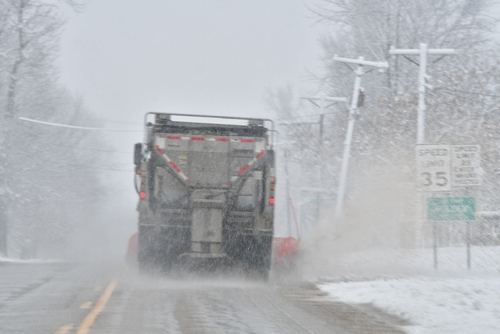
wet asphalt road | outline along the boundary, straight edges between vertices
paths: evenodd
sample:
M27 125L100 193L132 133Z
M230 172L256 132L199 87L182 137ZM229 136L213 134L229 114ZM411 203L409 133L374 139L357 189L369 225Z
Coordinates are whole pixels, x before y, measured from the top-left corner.
M0 333L121 333L333 333L405 333L401 329L370 310L330 301L310 284L284 284L278 280L272 280L268 283L248 279L230 273L193 276L189 274L144 276L119 264L107 263L78 264L64 263L26 263L12 264L0 263Z

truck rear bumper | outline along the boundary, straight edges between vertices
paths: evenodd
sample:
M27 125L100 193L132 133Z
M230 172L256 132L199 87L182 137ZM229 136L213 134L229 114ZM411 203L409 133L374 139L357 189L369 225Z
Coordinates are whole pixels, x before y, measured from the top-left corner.
M230 258L227 254L223 253L184 253L180 255L179 254L179 259L230 259Z
M194 253L184 253L178 256L179 263L183 263L186 268L196 269L211 270L229 267L233 263L233 259L229 257L226 253Z

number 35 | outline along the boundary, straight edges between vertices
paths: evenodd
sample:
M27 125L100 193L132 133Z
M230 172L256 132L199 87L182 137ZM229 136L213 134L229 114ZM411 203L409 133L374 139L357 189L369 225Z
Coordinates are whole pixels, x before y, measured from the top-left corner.
M430 186L434 184L441 187L445 186L448 184L448 180L446 177L446 173L444 172L437 172L435 173L435 177L433 179L433 174L428 172L425 172L421 174L424 178L424 182L423 186Z

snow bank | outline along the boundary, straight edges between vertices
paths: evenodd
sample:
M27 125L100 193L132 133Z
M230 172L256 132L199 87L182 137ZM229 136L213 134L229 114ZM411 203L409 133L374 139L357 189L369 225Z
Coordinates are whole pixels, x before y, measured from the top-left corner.
M414 250L405 254L408 272L419 273L419 275L400 276L366 277L356 276L323 278L323 283L318 283L318 287L334 299L350 303L370 304L389 313L407 319L413 325L406 328L410 333L495 333L500 332L500 247L472 247L472 271L467 271L464 248L451 248L439 249L439 270L433 270L432 250ZM346 267L365 268L367 272L373 272L373 268L400 259L397 254L380 250L376 252L361 252L348 256L341 263ZM397 268L401 269L404 263L398 263ZM325 282L329 280L337 282Z
M421 247L429 236L416 217L416 209L419 198L408 177L411 173L404 172L404 168L380 169L375 166L367 175L366 181L358 180L357 190L346 204L342 217L336 217L334 210L325 214L313 231L302 240L299 252L299 266L305 279L316 281L319 288L327 292L333 299L351 303L369 304L407 320L413 325L404 328L411 333L500 333L500 246L481 247L474 245L471 249L471 271L467 269L466 247L438 247L438 270L434 269L433 249ZM450 231L460 234L456 226L451 226Z
M428 248L424 249L378 248L350 253L336 259L334 267L323 270L329 274L308 278L313 279L320 277L359 277L394 276L403 277L412 275L416 276L423 275L433 277L453 277L474 274L500 274L500 247L489 247L471 246L471 272L467 268L466 246L460 247L438 248L437 252L438 262L438 270L434 270L434 261L433 250Z
M417 277L419 278L393 279L359 282L347 282L319 284L319 288L325 291L333 298L344 302L370 304L389 313L404 318L413 325L406 328L409 333L496 333L500 332L500 281L499 277L477 278L462 278L450 279Z

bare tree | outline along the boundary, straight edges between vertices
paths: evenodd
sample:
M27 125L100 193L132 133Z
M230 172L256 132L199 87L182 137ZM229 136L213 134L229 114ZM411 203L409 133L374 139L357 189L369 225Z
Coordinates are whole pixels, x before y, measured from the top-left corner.
M413 48L418 47L419 43L425 43L434 48L454 48L463 50L470 53L476 52L491 43L491 38L496 22L489 14L493 2L489 0L441 0L437 1L429 0L421 1L379 0L375 1L365 0L321 0L312 10L316 13L320 21L325 23L332 27L335 35L324 37L323 42L326 57L331 58L335 53L353 57L362 55L368 58L389 60L391 65L385 76L374 84L383 87L387 93L394 95L412 87L408 85L407 78L412 71L401 59L389 57L389 50L391 46L398 48Z
M99 121L88 112L79 102L57 83L57 68L53 65L58 53L59 36L64 22L59 6L67 1L5 0L0 3L0 61L4 70L0 75L0 180L0 253L6 254L8 249L27 255L25 250L42 243L53 244L55 239L62 239L74 223L83 219L85 212L95 211L101 195L99 166L103 166L103 155L98 152L80 150L80 146L103 147L103 137L92 133L60 128L50 128L18 121L19 116L55 122L84 126L100 126ZM84 2L68 1L75 9ZM7 234L11 237L11 245L7 247ZM80 213L81 219L74 213Z
M434 48L453 48L461 50L461 56L440 61L436 58L432 59L428 73L436 79L446 77L447 73L457 73L459 68L476 68L478 62L471 62L469 67L465 64L474 58L487 58L492 56L486 52L492 45L492 34L496 21L490 16L492 1L486 0L461 0L419 1L415 2L396 0L359 1L349 0L321 0L313 9L320 21L332 27L333 35L324 37L322 42L327 71L323 80L329 82L330 90L336 95L348 95L352 80L351 70L332 61L334 54L356 57L361 55L371 59L390 61L390 69L383 75L374 75L366 76L363 83L366 93L366 102L360 113L354 140L357 144L354 148L353 157L360 169L356 172L363 172L363 167L375 163L382 163L383 159L390 160L406 152L408 161L412 161L416 118L414 112L417 99L417 59L405 59L388 56L391 45L397 48L415 48L420 43L425 43ZM449 111L445 110L441 101L442 93L435 93L428 98L429 120L433 124L433 117L449 118ZM477 88L470 85L462 78L454 88L473 91ZM477 103L470 111L474 114L482 107ZM491 75L484 72L485 78Z
M451 48L460 49L460 56L441 59L431 58L427 73L432 76L431 83L436 89L430 92L427 99L427 126L429 143L460 143L472 141L484 145L485 169L488 181L483 188L483 193L492 195L500 182L499 173L496 169L499 135L492 125L496 124L496 104L500 99L492 89L499 83L497 62L493 61L495 48L492 37L497 20L491 16L492 0L436 0L413 1L391 0L319 0L310 9L315 13L319 23L327 25L331 33L322 37L324 72L318 75L318 86L323 86L327 95L350 97L354 75L348 66L332 61L335 54L352 58L363 56L369 60L389 61L391 67L382 74L368 74L363 77L363 85L366 96L364 106L360 108L354 134L349 181L348 197L363 188L358 181L366 178L372 166L387 167L399 162L408 175L408 180L412 180L414 165L414 149L416 134L416 109L418 98L418 59L390 57L389 52L391 46L398 48L416 48L421 43L426 43L433 48ZM323 151L322 158L328 167L326 184L335 187L345 126L347 122L346 114L339 110L325 121L325 130L328 149ZM310 142L311 132L301 132L296 128L289 127L283 130L298 143ZM483 203L485 209L500 205L500 198L496 196ZM284 114L288 108L286 103L273 103L272 107L279 110L278 115ZM294 117L302 117L311 113L304 107L294 110ZM301 172L293 182L304 183L304 178ZM276 101L280 101L280 94L275 94Z

